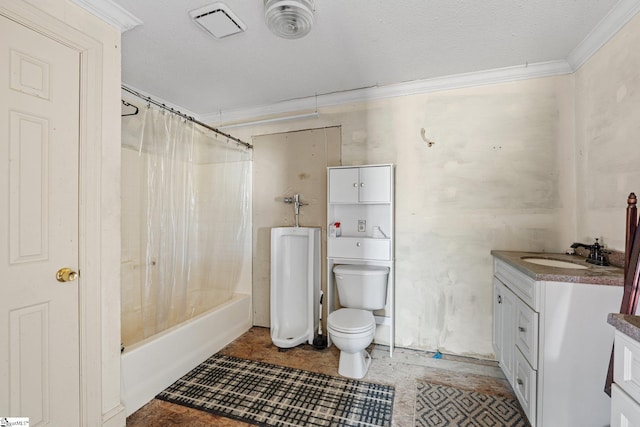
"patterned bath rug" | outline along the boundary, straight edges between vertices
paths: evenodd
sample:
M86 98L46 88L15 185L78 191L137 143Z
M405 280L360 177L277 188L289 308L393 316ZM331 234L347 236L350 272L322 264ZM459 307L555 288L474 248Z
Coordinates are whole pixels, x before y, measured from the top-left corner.
M394 387L315 373L222 355L215 354L162 392L155 398L261 426L391 426L394 391Z
M416 396L415 427L461 426L486 427L502 426L507 427L525 427L529 425L521 411L519 404L515 398L491 395L473 391L467 391L447 386L425 383L418 383Z

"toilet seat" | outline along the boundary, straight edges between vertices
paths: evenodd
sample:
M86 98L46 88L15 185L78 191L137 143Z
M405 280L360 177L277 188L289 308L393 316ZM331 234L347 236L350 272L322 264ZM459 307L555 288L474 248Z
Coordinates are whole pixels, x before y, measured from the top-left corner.
M332 312L328 317L328 328L336 332L350 334L358 334L368 332L376 327L375 318L371 312L366 310L356 309L345 308Z

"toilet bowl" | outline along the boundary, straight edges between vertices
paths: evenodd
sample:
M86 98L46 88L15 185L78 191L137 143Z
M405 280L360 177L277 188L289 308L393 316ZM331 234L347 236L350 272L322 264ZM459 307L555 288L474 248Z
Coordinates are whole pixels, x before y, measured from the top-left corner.
M364 377L371 363L371 358L365 349L374 340L376 329L376 321L372 311L384 308L386 301L388 275L389 271L388 267L365 265L336 265L333 269L335 276L339 300L342 308L330 313L327 320L328 333L332 343L340 350L340 358L338 371L340 375L351 378L359 379Z
M333 312L329 315L327 323L328 327L328 331L333 343L340 351L339 367L338 371L340 375L351 378L360 379L364 377L371 363L371 358L365 349L372 342L375 335L376 327L375 319L373 315L370 311L358 309L344 308Z

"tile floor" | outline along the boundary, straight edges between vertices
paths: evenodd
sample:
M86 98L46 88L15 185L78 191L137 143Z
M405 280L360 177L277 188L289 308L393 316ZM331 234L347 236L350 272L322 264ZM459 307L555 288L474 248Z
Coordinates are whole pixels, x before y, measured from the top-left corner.
M389 357L388 347L372 345L369 349L373 359L371 366L363 381L394 385L396 392L394 401L393 426L414 426L414 413L416 382L421 380L471 390L512 397L513 392L496 362L461 357L445 356L441 359L434 359L432 353L397 348L392 358ZM339 353L335 346L319 351L308 345L281 351L271 343L268 328L254 327L222 350L222 354L338 376L337 370ZM250 426L248 424L158 400L153 400L126 419L128 427L185 426L193 427L216 426Z

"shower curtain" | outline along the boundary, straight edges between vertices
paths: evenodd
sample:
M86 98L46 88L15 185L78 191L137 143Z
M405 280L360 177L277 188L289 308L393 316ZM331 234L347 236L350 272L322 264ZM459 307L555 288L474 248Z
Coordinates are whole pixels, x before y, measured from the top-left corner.
M141 114L123 126L123 197L122 328L123 344L129 345L183 322L229 300L233 295L241 275L248 238L250 153L236 145L218 141L208 132L176 115L151 108L141 110ZM138 138L131 138L137 132Z

